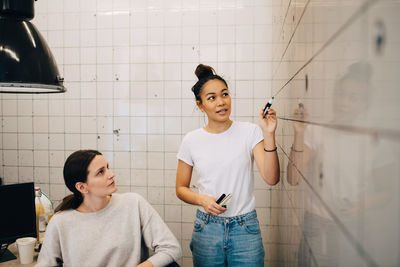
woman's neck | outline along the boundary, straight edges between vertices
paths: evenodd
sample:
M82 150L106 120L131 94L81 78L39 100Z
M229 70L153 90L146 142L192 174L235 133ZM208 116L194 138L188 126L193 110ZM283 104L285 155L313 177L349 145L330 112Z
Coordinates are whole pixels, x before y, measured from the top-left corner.
M233 121L229 119L229 120L222 122L209 121L209 122L204 128L207 132L214 133L216 134L221 133L229 129L233 122Z
M100 197L102 198L94 197L84 197L84 199L80 206L77 209L77 211L87 213L92 212L96 212L101 210L105 208L108 204L110 202L111 196L107 196L105 197Z

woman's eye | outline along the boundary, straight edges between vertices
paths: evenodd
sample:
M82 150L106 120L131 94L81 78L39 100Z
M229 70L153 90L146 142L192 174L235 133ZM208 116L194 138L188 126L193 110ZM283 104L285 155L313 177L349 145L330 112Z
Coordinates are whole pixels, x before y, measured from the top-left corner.
M212 100L216 98L214 96L210 96L207 100Z
M228 96L230 94L226 93L223 93L223 96Z
M99 171L98 174L99 175L103 174L104 172L103 168L102 170Z

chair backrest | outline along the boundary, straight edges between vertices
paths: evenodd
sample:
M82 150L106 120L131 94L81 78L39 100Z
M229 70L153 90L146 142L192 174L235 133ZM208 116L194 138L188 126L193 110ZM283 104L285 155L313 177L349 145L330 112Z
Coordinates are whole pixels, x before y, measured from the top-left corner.
M143 237L142 236L141 243L141 252L140 256L141 254L140 261L141 263L149 258L149 250L144 241Z

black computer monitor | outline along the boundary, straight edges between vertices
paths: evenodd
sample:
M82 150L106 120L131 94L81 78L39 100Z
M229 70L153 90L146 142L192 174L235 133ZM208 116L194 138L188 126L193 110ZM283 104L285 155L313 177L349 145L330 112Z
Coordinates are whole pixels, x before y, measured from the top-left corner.
M17 238L26 237L37 237L35 205L35 200L34 183L19 183L21 184L0 185L0 243L1 247L0 254L0 262L11 260L16 258L7 248L9 244L15 242Z

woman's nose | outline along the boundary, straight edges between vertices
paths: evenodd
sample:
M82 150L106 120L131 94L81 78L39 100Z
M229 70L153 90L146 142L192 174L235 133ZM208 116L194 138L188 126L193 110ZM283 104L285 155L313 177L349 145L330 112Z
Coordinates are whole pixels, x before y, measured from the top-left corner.
M109 168L108 173L108 179L110 179L114 177L114 174Z

